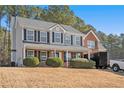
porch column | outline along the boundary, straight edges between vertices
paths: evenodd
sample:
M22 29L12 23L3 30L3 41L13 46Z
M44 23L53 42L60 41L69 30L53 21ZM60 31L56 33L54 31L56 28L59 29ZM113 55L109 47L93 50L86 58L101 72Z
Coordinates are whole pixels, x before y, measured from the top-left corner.
M68 59L68 49L66 52L66 60L67 66L66 64L67 68L69 64Z
M90 61L90 51L88 51L88 58Z
M23 60L26 56L25 53L26 55L25 51L26 53L25 47L24 45L23 50Z

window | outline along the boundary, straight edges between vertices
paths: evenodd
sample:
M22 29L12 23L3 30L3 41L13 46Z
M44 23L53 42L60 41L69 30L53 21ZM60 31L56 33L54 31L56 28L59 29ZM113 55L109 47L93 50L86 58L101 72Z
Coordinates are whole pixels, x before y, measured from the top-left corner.
M32 50L27 50L27 57L33 57L34 55L34 51Z
M61 43L61 33L57 32L54 32L54 42L57 43Z
M75 42L77 46L80 46L81 45L80 36L76 36L75 38Z
M45 43L47 43L47 32L40 32L40 42Z
M27 30L27 35L26 33L27 37L26 35L28 41L34 41L34 31L32 30Z
M71 35L65 35L64 38L64 44L67 45L71 45Z
M95 41L88 40L87 42L88 48L95 48Z
M47 59L47 52L45 51L41 51L40 54L41 61L46 61Z

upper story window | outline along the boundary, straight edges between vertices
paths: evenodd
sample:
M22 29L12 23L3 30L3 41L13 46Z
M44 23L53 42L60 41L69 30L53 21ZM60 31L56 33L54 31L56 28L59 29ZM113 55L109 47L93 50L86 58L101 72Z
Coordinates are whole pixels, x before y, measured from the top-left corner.
M71 45L71 35L65 35L64 38L64 44L67 45Z
M61 43L61 33L57 32L54 32L54 42L57 43Z
M95 48L95 41L89 40L87 42L88 48Z
M76 36L75 39L75 43L78 47L79 46L81 45L81 41L80 36Z
M47 43L47 32L40 32L40 42L45 43Z
M34 31L32 30L28 30L27 28L27 30L26 33L27 31L26 36L28 41L34 41Z

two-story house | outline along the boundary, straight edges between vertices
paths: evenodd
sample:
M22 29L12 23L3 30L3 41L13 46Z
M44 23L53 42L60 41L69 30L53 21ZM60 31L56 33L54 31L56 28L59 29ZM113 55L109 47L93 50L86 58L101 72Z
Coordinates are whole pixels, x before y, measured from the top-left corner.
M82 57L84 57L85 54L88 54L88 58L90 58L90 54L95 53L93 52L105 51L104 48L100 43L100 41L95 33L96 32L90 31L86 33L82 33L79 31L70 26L60 24L49 22L41 21L32 19L17 17L12 17L11 25L12 31L12 45L11 50L12 48L11 57L11 61L13 61L19 66L23 66L23 59L26 57L33 56L38 57L41 62L45 62L49 57L60 57L64 62L68 62L71 58Z

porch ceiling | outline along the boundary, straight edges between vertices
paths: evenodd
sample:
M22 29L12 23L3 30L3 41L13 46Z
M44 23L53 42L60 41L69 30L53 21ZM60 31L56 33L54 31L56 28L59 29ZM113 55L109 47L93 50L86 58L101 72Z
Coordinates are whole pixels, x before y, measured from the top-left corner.
M80 52L88 52L89 50L90 49L82 47L74 46L65 46L61 45L63 46L58 45L54 45L40 44L33 44L25 43L24 46L25 48L34 49L38 49L49 50L53 50L66 51Z

